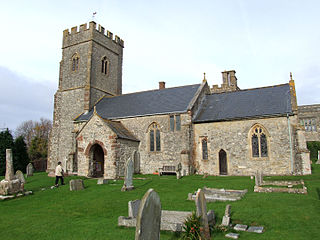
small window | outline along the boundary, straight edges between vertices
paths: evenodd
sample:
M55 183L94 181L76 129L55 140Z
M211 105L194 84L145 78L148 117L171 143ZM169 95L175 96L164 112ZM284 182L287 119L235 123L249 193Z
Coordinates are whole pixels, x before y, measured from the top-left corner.
M205 138L203 139L202 140L202 158L203 160L207 160L208 158L208 152L207 139Z
M268 157L268 147L267 136L264 129L263 128L259 126L255 126L252 130L251 139L251 143L252 157L258 158L261 157Z
M181 120L180 115L170 115L170 131L180 131L181 129Z
M79 69L79 56L78 54L74 54L72 58L72 71L78 71Z
M313 118L311 119L305 119L301 120L301 125L304 126L305 130L306 131L310 132L313 131L317 131L316 121L317 120Z
M154 123L150 125L149 130L149 135L150 151L153 152L157 151L161 151L161 146L160 131L160 127L155 123Z
M101 61L101 72L106 75L107 73L108 75L109 69L109 62L106 57L103 57Z

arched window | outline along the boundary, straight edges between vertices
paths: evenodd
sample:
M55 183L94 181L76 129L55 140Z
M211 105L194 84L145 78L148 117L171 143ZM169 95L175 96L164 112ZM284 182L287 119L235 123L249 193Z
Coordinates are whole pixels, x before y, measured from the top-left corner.
M72 71L78 71L79 67L79 56L77 53L73 55L72 58Z
M101 61L101 72L106 75L107 73L108 75L109 67L109 62L105 56L104 56Z
M149 132L150 150L152 152L161 151L160 131L160 129L159 124L153 123L149 126Z
M252 157L258 158L261 157L268 157L268 148L267 133L265 129L259 125L256 125L252 128L251 133L251 141Z
M203 160L207 160L208 158L208 151L207 140L208 139L204 138L202 140L202 158Z

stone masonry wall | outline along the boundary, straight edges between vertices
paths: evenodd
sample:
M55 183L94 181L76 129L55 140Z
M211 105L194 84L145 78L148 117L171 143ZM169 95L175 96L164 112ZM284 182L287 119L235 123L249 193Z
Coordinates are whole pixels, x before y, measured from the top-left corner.
M137 151L138 151L139 146L139 142L123 139L119 139L116 141L120 144L120 148L118 154L118 164L117 166L118 176L124 176L124 172L126 164L126 163L130 157L134 162L134 152Z
M312 105L298 106L298 115L300 122L300 123L304 129L303 123L303 120L313 120L314 118L316 129L316 131L305 131L305 135L306 141L320 141L320 104L316 104Z
M169 115L159 115L122 119L117 119L140 141L139 147L140 161L140 170L142 174L150 174L157 170L164 165L177 165L181 160L181 151L189 151L189 136L191 120L191 116L187 114L180 114L181 118L181 130L170 132L170 122ZM148 127L154 122L160 125L161 147L161 152L150 152L149 147L149 136Z
M221 122L195 124L194 127L196 151L195 152L195 164L199 174L207 173L213 175L219 175L219 152L222 148L227 154L227 163L228 175L253 175L257 170L261 171L265 174L274 175L291 174L291 168L290 149L288 127L288 122L286 117L279 117L275 118L269 118ZM251 129L256 124L260 124L268 131L268 158L253 158L251 152L250 136L249 133ZM205 137L208 139L208 160L203 160L202 156L201 139ZM294 117L290 117L293 125L295 121ZM294 151L292 156L295 156Z

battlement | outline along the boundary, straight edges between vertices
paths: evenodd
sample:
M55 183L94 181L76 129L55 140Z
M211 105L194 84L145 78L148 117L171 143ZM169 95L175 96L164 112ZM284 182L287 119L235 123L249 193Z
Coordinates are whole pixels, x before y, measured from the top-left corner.
M79 28L76 26L71 28L71 31L69 31L69 29L64 30L63 33L63 41L71 37L76 36L82 33L86 33L89 32L94 33L92 32L99 33L99 34L107 39L111 40L122 47L123 49L124 45L124 41L118 36L117 35L113 36L113 33L107 30L105 33L105 28L98 24L98 29L96 24L94 21L90 21L92 22L89 22L89 28L87 24L87 23L80 25Z

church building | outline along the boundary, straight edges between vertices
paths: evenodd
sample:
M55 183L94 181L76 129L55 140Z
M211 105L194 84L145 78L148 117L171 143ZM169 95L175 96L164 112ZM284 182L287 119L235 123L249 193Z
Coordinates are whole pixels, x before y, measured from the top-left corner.
M91 177L117 178L123 176L126 162L131 158L134 162L134 173L151 174L165 166L175 168L180 165L182 175L198 174L219 175L253 175L257 170L269 175L311 174L310 160L304 135L305 129L300 126L294 81L291 77L288 83L274 86L243 90L238 87L234 70L222 72L222 86L215 85L210 88L205 77L191 85L166 88L165 82L159 82L159 88L147 91L122 94L122 68L124 41L94 22L63 31L62 58L60 66L59 86L54 98L54 114L53 125L49 144L48 171L52 171L60 160L67 173Z

